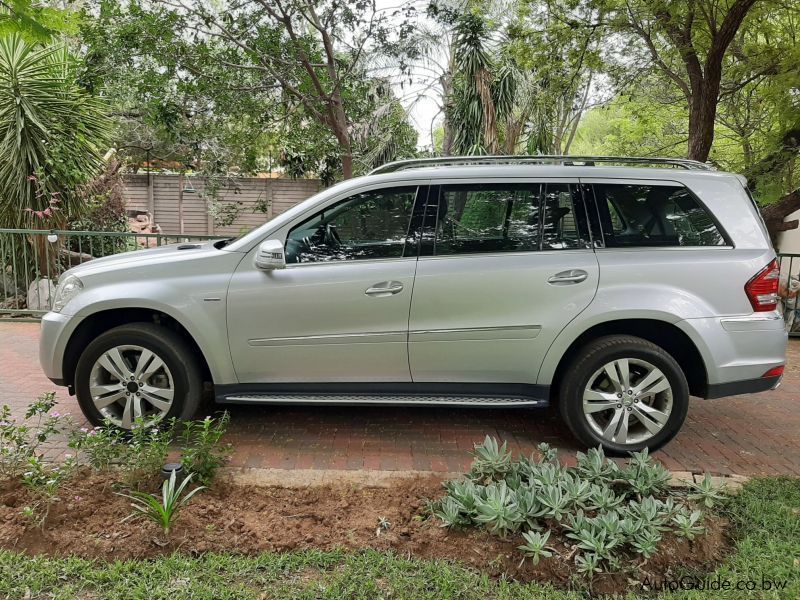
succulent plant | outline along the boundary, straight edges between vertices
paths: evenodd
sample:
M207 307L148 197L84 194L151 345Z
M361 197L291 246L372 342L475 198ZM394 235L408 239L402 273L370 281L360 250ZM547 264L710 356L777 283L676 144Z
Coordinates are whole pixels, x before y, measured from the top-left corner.
M521 550L525 557L530 559L535 566L543 556L546 558L552 556L553 552L545 547L550 537L550 531L543 533L528 531L530 532L523 532L522 535L526 543L517 547Z

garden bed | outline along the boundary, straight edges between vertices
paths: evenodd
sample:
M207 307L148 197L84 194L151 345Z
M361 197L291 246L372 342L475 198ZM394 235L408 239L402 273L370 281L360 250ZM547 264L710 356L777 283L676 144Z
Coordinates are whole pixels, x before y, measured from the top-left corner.
M390 487L375 488L332 485L298 488L241 486L219 480L208 490L195 496L182 511L167 541L156 524L139 519L126 519L132 512L128 499L117 495L106 477L82 470L59 491L63 501L53 506L42 528L35 527L22 514L22 510L32 499L28 490L19 484L6 482L0 493L0 548L36 555L71 556L109 560L150 558L177 552L193 555L215 551L253 556L268 551L359 549L389 550L419 558L456 560L491 576L506 575L521 581L551 582L558 587L569 587L575 563L567 558L571 550L561 546L553 557L541 560L537 566L522 560L517 547L522 539L517 535L502 539L483 530L443 528L428 512L428 500L440 497L444 491L438 478L414 478L399 481ZM725 555L728 547L723 519L710 515L705 519L706 533L693 541L671 536L664 539L658 553L649 560L640 576L659 581L679 565L681 569L708 569ZM630 584L626 573L596 575L593 587L594 591L624 591ZM389 522L388 530L378 527L381 518Z

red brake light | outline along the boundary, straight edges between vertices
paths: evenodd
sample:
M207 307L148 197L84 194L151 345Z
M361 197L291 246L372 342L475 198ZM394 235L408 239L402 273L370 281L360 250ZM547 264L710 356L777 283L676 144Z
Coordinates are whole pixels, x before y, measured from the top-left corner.
M744 287L747 296L752 306L754 311L759 312L771 311L776 309L778 301L778 290L780 271L776 258L756 274Z
M784 371L785 365L780 365L769 370L762 375L762 378L778 377L782 375Z

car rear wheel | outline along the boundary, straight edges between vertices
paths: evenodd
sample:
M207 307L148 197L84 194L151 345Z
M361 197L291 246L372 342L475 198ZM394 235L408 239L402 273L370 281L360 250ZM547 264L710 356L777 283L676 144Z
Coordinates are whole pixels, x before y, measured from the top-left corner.
M642 338L618 335L599 338L582 349L565 372L561 383L559 401L562 417L572 432L581 442L590 447L600 445L610 454L623 454L648 448L654 450L664 445L676 435L685 420L689 401L688 385L684 374L675 360L661 348Z
M88 345L78 361L75 376L76 395L83 412L93 424L98 425L107 421L123 429L130 429L138 419L148 425L170 418L191 419L194 415L201 399L202 379L196 358L182 338L177 334L163 327L147 323L136 323L115 328L103 333Z

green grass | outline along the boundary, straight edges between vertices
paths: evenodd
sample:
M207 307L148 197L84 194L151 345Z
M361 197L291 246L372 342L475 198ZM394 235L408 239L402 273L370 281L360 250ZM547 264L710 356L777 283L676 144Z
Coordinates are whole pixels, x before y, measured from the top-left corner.
M285 554L267 554L251 558L222 555L207 555L197 558L175 555L155 560L103 563L77 559L28 558L9 552L0 552L0 597L111 598L174 599L179 598L467 598L547 598L558 600L584 597L577 593L569 594L545 586L488 579L454 563L412 560L373 551L357 553L305 551ZM711 581L757 581L758 589L749 592L749 598L800 598L800 567L794 563L800 558L800 479L772 478L750 482L726 507L737 541L733 553L715 573L701 574ZM741 598L748 592L732 589L727 591L685 591L672 596L676 600L703 598ZM783 591L761 591L762 578L788 582Z

